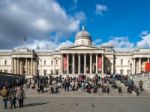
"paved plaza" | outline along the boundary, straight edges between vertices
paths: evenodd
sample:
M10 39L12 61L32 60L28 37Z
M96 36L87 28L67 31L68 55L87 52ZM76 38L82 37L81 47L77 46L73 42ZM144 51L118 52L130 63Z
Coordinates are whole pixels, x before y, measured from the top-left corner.
M20 109L20 108L9 110L11 109L3 110L2 107L2 101L0 104L0 112L150 112L150 106L149 108L150 101L150 97L29 97L25 99L25 105L24 107Z

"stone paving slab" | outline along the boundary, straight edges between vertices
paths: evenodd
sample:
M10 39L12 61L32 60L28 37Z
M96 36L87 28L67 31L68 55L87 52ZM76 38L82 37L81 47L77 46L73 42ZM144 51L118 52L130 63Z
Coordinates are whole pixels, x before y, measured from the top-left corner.
M53 97L55 98L47 97L42 97L44 98L36 97L25 98L25 105L23 108L19 108L10 110L11 109L3 110L2 107L2 101L0 104L0 112L150 112L149 103L150 105L150 97L67 97Z

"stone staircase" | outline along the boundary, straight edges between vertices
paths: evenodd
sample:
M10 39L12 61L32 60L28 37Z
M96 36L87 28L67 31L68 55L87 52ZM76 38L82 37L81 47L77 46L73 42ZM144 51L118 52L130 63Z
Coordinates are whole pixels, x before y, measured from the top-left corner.
M76 97L80 96L83 97L81 96L86 97L101 96L126 96L124 97L129 96L136 96L136 92L134 91L131 92L133 93L128 93L127 91L127 87L122 83L119 81L114 82L118 85L117 86L122 88L122 94L120 94L118 93L118 89L115 89L111 87L111 84L108 84L110 88L110 92L109 94L105 93L102 93L102 88L99 88L97 93L94 93L90 94L85 91L84 92L80 89L76 91L70 91L68 92L64 91L64 89L63 88L59 89L59 93L57 94L50 94L49 89L50 88L46 88L48 92L46 92L43 94L41 93L39 94L36 89L34 89L28 88L30 89L23 88L25 89L26 97L38 97L42 96L43 98L43 96L47 97L51 96L49 97L71 97L78 96ZM143 91L139 96L150 96L150 95L147 91Z
M128 93L127 89L128 87L124 85L124 84L119 81L116 81L117 86L122 88L122 95L125 96L136 96L136 92L134 91L131 92L133 93Z

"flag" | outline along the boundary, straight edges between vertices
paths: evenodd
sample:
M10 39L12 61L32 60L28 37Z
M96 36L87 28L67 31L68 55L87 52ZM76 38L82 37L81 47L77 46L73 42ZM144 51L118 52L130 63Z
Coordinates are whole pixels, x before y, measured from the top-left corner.
M101 70L102 66L102 58L100 57L98 57L98 70Z
M64 59L64 70L67 70L67 56L65 54L63 61Z

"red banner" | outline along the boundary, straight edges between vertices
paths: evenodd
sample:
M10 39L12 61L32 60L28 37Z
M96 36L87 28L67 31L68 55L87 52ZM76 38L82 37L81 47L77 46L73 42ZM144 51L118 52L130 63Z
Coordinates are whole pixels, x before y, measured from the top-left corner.
M63 62L64 66L64 70L67 70L67 58L66 54L63 58L64 62L63 60L64 64Z
M145 63L145 72L150 72L150 62L146 62L148 63Z
M98 70L101 70L102 66L102 59L99 55L98 57Z

